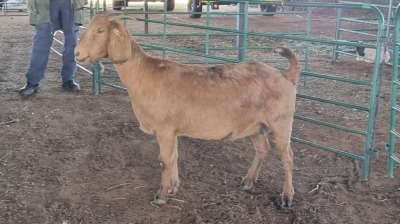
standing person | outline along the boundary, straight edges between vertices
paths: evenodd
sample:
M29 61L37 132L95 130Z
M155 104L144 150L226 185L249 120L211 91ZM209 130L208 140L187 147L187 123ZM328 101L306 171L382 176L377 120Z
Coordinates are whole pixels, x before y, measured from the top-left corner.
M22 96L28 96L38 92L40 87L40 82L44 77L46 71L54 33L57 30L62 30L64 34L64 42L62 56L62 66L61 70L62 88L68 91L80 91L80 86L74 80L76 75L77 65L74 56L74 50L77 43L79 26L83 24L83 14L84 0L28 0L29 20L30 24L35 26L35 33L33 39L31 55L29 68L25 75L26 77L26 84L18 91Z

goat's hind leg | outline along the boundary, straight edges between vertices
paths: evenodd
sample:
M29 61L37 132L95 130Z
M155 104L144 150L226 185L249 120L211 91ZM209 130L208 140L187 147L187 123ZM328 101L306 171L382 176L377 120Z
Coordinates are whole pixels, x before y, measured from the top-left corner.
M276 145L280 152L284 170L285 174L285 179L282 196L282 201L281 208L286 206L291 207L294 193L294 189L292 183L293 156L293 152L290 146L290 140L292 129L293 117L285 119L282 119L275 122L270 125L270 128L274 137L276 141Z
M241 188L244 190L250 190L253 186L253 184L257 181L259 172L263 162L268 150L269 150L270 146L267 136L262 134L257 134L250 137L254 145L255 149L255 157L251 166L246 176L243 178Z
M168 134L161 133L157 133L157 138L160 148L160 155L159 157L161 169L161 181L160 188L154 198L153 204L161 205L166 203L168 199L168 195L171 193L171 189L176 192L175 188L177 184L177 154L173 152L178 148L175 145L177 142L176 136ZM175 163L176 169L173 168Z

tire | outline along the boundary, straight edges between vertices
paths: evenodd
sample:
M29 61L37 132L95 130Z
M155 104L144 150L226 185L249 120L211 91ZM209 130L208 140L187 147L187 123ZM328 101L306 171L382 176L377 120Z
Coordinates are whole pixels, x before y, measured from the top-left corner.
M201 14L192 14L195 13L201 13L202 11L202 6L198 7L195 6L199 6L200 2L200 0L188 0L187 8L188 8L189 17L192 18L200 18L201 16Z
M175 6L175 0L167 0L167 11L173 11Z
M125 6L127 6L127 0L113 0L112 5L113 3L113 9L116 10L120 11Z
M270 5L264 4L260 4L260 8L261 12L276 12L277 10L277 5ZM264 14L264 16L272 16L276 14L274 14Z

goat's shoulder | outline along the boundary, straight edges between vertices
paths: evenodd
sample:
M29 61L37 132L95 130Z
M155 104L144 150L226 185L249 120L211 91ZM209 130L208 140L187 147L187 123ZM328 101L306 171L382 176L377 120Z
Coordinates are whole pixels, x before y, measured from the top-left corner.
M181 70L182 65L178 63L168 60L149 56L145 58L145 59L140 65L141 69L140 70L153 75L154 76L162 76L170 74L174 74Z

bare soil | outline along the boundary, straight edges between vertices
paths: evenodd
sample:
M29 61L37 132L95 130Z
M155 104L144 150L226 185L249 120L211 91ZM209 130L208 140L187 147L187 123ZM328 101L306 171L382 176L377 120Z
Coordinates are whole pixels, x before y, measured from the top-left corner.
M160 176L158 157L158 145L154 137L141 133L131 107L127 92L107 88L99 95L92 94L91 76L79 69L77 80L83 90L77 94L62 91L60 85L60 56L51 52L48 70L42 83L41 92L32 97L22 98L17 91L24 83L34 29L30 27L25 13L14 13L0 18L1 29L0 56L0 172L0 223L11 224L57 223L61 224L100 223L258 223L295 223L299 224L322 223L383 223L387 224L400 223L400 167L395 168L395 178L387 177L387 154L384 147L388 139L390 87L391 66L384 66L375 144L377 155L373 158L371 175L368 181L360 181L360 164L350 159L297 143L293 143L295 199L292 208L280 209L280 195L283 184L283 171L278 151L273 147L264 165L254 189L248 192L239 189L241 181L251 164L254 154L251 142L247 139L231 142L214 142L191 139L183 137L179 139L179 166L181 183L178 195L161 208L150 203L159 186ZM293 135L351 151L363 155L363 140L331 129L310 126L303 122L295 121ZM299 99L296 113L350 126L365 128L365 116L351 110L345 111ZM372 74L372 65L352 60L341 60L333 64L329 54L318 54L319 48L311 59L310 70L351 77L370 78ZM308 84L299 86L299 92L368 104L368 96L363 89L309 79ZM304 17L288 14L271 17L253 16L250 22L260 30L291 31L304 25ZM320 15L314 18L313 36L332 37L335 27L335 17ZM220 17L214 17L215 24L229 25L233 22ZM175 15L177 21L189 21L186 15ZM286 43L280 39L275 43Z

